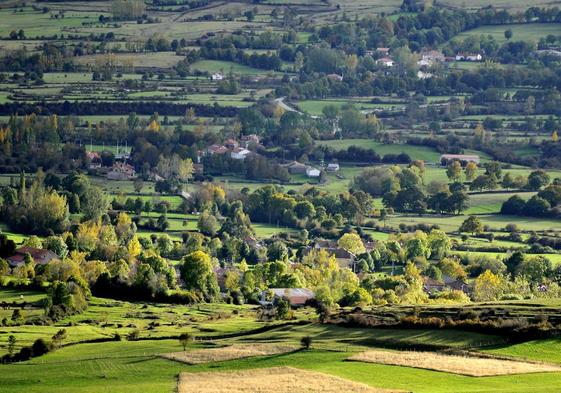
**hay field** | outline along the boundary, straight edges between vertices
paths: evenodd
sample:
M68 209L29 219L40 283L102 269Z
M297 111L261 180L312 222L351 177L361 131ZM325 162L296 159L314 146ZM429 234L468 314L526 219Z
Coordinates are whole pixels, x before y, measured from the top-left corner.
M236 344L224 347L204 349L189 351L185 351L170 353L161 356L167 359L178 361L190 364L199 364L231 360L259 356L263 356L279 354L291 352L299 348L293 345L281 344Z
M557 366L519 361L450 355L439 354L431 352L417 352L407 351L395 352L380 350L370 350L351 357L347 360L364 362L426 369L477 377L546 372L560 372L561 368Z
M342 392L351 393L366 393L389 392L389 390L373 388L367 385L316 372L306 371L290 367L275 367L271 368L229 372L203 373L181 373L179 378L178 393L196 392L201 393L302 393L338 393Z

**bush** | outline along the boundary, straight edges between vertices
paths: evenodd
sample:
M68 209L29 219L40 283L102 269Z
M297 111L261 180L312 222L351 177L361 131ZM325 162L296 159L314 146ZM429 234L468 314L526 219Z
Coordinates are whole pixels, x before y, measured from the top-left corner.
M35 357L41 356L48 353L51 349L49 344L43 339L37 339L33 344L31 348L32 352L32 356Z
M301 338L301 344L302 348L306 349L310 349L312 342L312 337L308 336L305 336Z

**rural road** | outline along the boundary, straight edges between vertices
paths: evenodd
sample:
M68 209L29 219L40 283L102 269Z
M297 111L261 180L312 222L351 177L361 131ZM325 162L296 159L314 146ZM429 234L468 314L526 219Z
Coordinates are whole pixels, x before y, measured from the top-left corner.
M283 109L287 111L301 113L299 114L303 113L299 111L290 106L284 102L284 101L286 97L275 98L275 103Z

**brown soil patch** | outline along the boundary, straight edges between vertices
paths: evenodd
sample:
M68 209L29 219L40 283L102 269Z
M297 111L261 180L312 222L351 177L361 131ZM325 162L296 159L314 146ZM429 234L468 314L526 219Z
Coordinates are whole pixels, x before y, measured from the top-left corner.
M419 368L477 377L532 373L561 371L561 367L550 365L520 361L488 358L482 358L466 356L447 355L430 352L422 352L404 351L396 352L380 350L371 350L352 356L348 360L418 368Z
M255 369L242 371L224 372L181 373L179 378L178 393L297 393L389 393L389 390L373 388L363 384L316 372L302 370L289 367L273 367L275 368Z
M190 364L197 364L231 360L257 356L263 356L279 354L291 352L299 348L293 345L279 344L271 344L265 343L263 344L235 344L230 346L222 347L170 353L162 355L165 358Z

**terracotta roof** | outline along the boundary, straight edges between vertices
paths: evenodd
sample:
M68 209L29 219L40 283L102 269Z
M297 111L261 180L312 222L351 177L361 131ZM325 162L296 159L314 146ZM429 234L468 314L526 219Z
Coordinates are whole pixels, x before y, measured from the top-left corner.
M30 254L30 255L36 263L42 265L48 263L49 261L58 257L55 253L49 250L30 247L25 246L15 250L16 254L12 256L7 258L8 262L13 266L16 266L24 263L26 254Z

